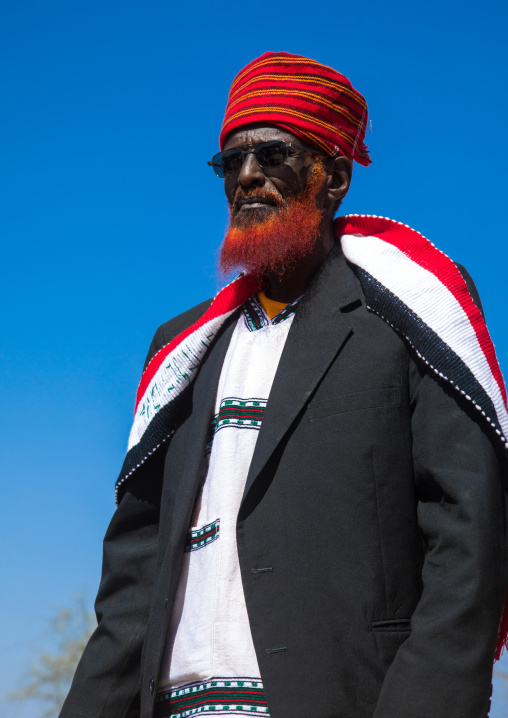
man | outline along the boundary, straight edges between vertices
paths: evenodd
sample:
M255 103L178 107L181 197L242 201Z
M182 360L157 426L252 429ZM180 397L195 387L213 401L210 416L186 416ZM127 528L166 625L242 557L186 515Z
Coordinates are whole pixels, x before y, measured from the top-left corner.
M504 386L471 279L417 232L388 219L358 216L332 219L350 186L352 162L371 163L364 142L367 119L366 101L341 74L304 57L270 52L246 66L233 81L220 140L221 150L209 164L224 181L231 222L220 254L221 271L247 270L216 297L161 326L154 337L140 386L126 460L117 484L118 508L105 538L103 575L96 606L99 625L82 657L62 718L143 716L258 715L287 718L479 718L488 714L493 660L506 641L506 618L500 624L507 583L505 502L503 487L508 420Z

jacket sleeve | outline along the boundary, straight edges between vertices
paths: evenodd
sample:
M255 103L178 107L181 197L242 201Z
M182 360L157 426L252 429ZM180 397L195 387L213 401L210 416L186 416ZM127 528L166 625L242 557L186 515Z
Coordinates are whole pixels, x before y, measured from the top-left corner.
M138 715L140 659L155 570L157 546L163 457L153 457L150 467L152 481L134 476L127 484L119 505L111 521L104 540L102 575L95 606L98 625L87 646L76 671L71 688L61 712L60 718L123 718ZM151 345L147 360L163 345L162 332L159 328Z
M411 635L402 645L387 673L373 718L487 718L490 706L492 668L497 635L507 583L505 493L503 483L506 478L505 460L476 416L478 412L452 388L415 362L410 363L414 471L418 498L417 519L426 553L422 573L423 593L411 620ZM474 300L482 308L474 286L466 272L465 277Z

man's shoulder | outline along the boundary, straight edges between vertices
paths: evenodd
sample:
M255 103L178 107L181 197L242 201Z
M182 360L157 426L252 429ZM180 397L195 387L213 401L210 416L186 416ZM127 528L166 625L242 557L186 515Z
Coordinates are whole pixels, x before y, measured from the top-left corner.
M213 301L212 299L208 299L164 323L158 327L151 344L149 350L145 364L145 367L154 355L177 336L198 320L206 311Z
M471 276L464 266L457 262L454 262L456 266L466 283L469 292L474 302L479 309L483 317L484 314L483 309L479 295L478 291Z

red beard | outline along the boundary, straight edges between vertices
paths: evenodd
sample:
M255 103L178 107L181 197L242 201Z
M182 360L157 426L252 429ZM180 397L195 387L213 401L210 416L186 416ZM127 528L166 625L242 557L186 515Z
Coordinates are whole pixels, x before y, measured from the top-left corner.
M230 222L220 251L219 262L219 270L223 276L227 276L234 270L242 269L264 278L269 274L275 274L281 277L288 273L299 262L311 254L319 237L323 211L317 208L316 199L324 184L326 177L326 171L321 163L316 162L311 167L306 185L302 193L285 201L279 194L257 187L245 192L239 186L230 210ZM273 205L273 209L262 208L249 210L244 213L237 212L241 202L248 197L257 201Z

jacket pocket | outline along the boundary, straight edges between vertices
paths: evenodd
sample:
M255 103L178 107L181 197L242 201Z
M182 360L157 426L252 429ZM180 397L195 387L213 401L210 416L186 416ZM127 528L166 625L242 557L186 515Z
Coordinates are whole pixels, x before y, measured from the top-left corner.
M371 627L376 647L377 655L385 673L393 662L398 651L405 641L409 639L411 635L411 619L395 619L391 620L371 622Z
M371 622L371 630L375 632L411 632L411 618L402 618L400 619L393 619Z
M310 421L312 421L330 416L360 409L396 406L401 403L400 387L388 387L374 390L339 395L329 399L312 402L308 407L309 417Z

